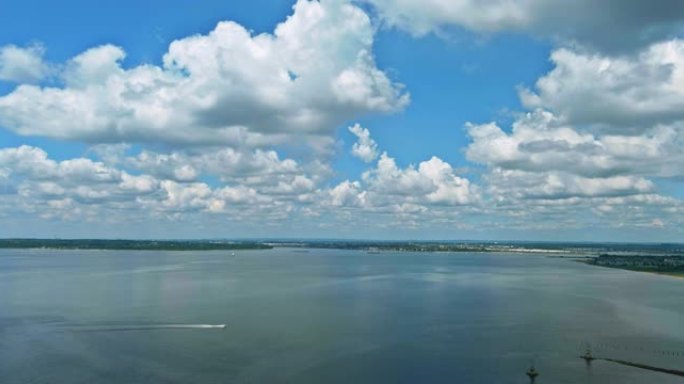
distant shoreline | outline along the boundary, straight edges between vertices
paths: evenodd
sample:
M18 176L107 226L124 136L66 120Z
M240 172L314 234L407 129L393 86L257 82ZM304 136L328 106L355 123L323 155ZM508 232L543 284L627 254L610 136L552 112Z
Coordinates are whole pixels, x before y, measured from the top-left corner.
M201 240L140 240L118 239L47 239L7 238L0 240L0 249L44 249L67 250L106 250L171 251L260 250L266 250L278 247L297 250L320 249L354 250L374 254L389 252L435 253L503 253L537 255L543 257L571 259L577 259L586 263L632 270L644 270L643 266L626 264L639 260L651 262L663 257L682 258L682 269L673 271L656 265L645 271L684 275L684 244L640 244L543 242L429 241L335 240L272 240L268 239L236 240L207 239Z
M238 250L271 249L273 247L263 243L253 242L203 241L143 240L115 240L93 239L0 239L0 249L43 249L66 250L129 250L152 251L201 251L224 250Z
M95 250L165 250L184 251L258 249L271 249L275 247L298 249L332 249L365 251L372 254L383 252L414 252L435 253L439 252L524 253L544 255L552 257L570 257L574 254L583 253L578 249L572 249L556 244L517 243L457 242L399 241L280 241L258 240L246 241L210 240L155 240L97 239L0 239L0 248L31 249L72 249Z

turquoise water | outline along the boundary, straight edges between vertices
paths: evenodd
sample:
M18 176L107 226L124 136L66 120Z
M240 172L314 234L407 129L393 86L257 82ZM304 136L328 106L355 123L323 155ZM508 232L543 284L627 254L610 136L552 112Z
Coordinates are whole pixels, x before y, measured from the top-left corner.
M673 368L684 367L684 342L684 279L588 266L565 259L520 254L392 253L368 254L360 251L275 249L259 251L207 252L0 250L0 383L499 383L528 383L524 373L532 359L541 374L536 383L682 383L682 378L596 361L589 368L578 357L587 341L592 344L595 354ZM225 324L225 329L203 326Z

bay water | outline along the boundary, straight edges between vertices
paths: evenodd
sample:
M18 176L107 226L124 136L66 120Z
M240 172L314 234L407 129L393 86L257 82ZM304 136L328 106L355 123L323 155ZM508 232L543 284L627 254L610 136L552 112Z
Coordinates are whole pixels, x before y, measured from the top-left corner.
M501 253L425 253L275 248L271 250L189 252L40 250L0 250L0 384L46 383L196 383L529 383L524 371L533 363L540 373L537 383L557 383L681 383L683 378L598 360L589 365L578 357L589 344L594 355L684 370L684 279L673 277L589 266L572 260L531 254Z

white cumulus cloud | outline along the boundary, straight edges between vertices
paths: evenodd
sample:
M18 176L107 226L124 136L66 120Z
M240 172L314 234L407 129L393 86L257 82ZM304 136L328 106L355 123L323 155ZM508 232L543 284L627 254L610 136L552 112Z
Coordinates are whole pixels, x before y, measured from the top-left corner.
M39 81L46 77L49 73L49 66L43 61L43 57L45 50L41 45L34 45L23 48L13 45L0 46L0 80L22 83L34 83Z
M684 41L678 39L657 43L634 55L617 57L598 54L591 54L569 49L558 49L551 54L552 70L537 81L534 90L526 89L521 90L521 99L527 108L546 108L574 124L591 124L618 132L628 132L639 133L650 128L656 124L667 124L684 119Z
M192 145L222 145L257 147L331 136L339 123L365 114L393 112L407 105L409 96L381 70L376 67L372 52L374 30L369 18L360 8L343 2L299 0L294 6L294 12L270 34L252 35L247 29L233 22L221 22L208 34L191 36L172 42L164 57L162 66L142 65L127 69L122 66L125 56L123 48L108 45L92 48L70 60L62 73L64 87L41 87L24 83L0 99L0 125L21 135L34 135L93 143L146 142Z
M429 160L421 162L417 167L412 165L405 168L401 168L397 166L395 159L383 152L378 161L376 167L364 172L360 181L345 181L330 190L332 201L335 206L346 205L363 208L369 210L391 210L402 211L409 210L424 211L430 206L456 206L475 205L480 201L479 189L467 179L456 175L454 169L447 163L437 157L433 157Z
M373 4L382 18L391 25L397 26L418 35L441 31L450 27L462 28L479 33L520 32L564 42L576 42L584 46L610 52L629 51L680 32L684 22L684 3L677 0L657 0L649 3L637 0L604 0L599 2L590 0L492 0L488 1L468 0L426 0L422 1L406 0L364 0Z
M675 178L684 176L684 170L681 166L684 162L684 126L680 124L672 126L655 126L638 135L607 134L599 132L588 132L567 124L548 111L538 110L521 116L514 124L509 134L494 123L478 125L469 124L467 130L472 140L465 153L469 160L492 167L533 172L557 171L570 173L584 177L605 177L633 175L642 176Z
M378 147L376 142L371 138L369 130L362 127L358 124L348 127L349 131L357 137L357 141L353 145L351 151L353 155L367 163L369 163L376 159L378 155Z

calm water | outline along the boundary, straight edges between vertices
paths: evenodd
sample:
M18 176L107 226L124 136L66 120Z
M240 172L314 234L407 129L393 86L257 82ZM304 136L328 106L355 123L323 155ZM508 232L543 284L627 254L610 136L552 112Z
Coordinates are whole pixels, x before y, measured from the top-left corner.
M435 383L528 383L524 373L532 359L541 373L537 383L682 383L682 378L597 361L589 368L577 357L586 342L593 343L595 354L674 368L684 368L684 352L678 356L663 351L684 351L684 279L593 267L562 259L512 254L429 254L395 253L369 254L360 251L312 250L304 254L287 248L267 251L211 252L163 252L0 250L0 383ZM176 325L227 324L226 329L172 328Z

